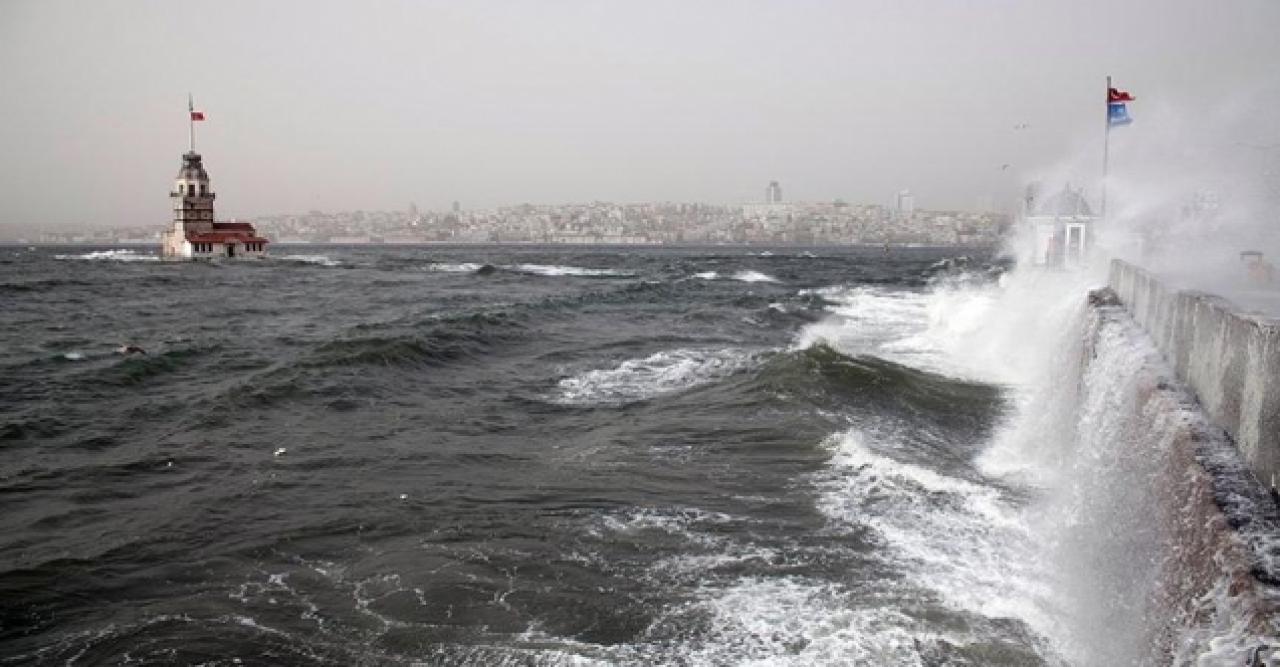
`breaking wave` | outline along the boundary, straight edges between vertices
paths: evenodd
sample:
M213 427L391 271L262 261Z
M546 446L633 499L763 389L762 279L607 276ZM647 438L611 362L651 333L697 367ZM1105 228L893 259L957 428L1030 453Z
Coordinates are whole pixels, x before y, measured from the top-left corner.
M745 282L769 282L773 283L780 282L776 278L760 272L749 270L745 270L734 273L731 277L734 280Z
M484 267L490 265L469 262L457 263L450 263L432 262L425 267L430 271L449 273L474 273L479 271Z
M317 265L327 267L338 267L343 266L343 262L329 257L325 255L317 255L296 254L292 255L270 256L268 258L284 262L289 262L303 264Z
M111 250L94 251L81 254L61 254L55 255L55 259L62 260L118 261L123 262L154 261L159 261L160 257L156 254L129 249L115 249Z
M727 587L704 589L700 598L673 612L674 619L704 618L702 633L664 656L645 656L664 663L679 655L679 663L699 665L766 665L805 666L825 664L920 665L920 637L929 637L918 622L894 609L860 604L859 595L834 584L801 577L743 578Z
M578 277L635 277L633 272L610 269L569 266L534 264L519 264L502 267L509 270L528 274L555 277L561 276Z
M691 587L688 599L660 610L638 643L610 646L574 645L578 655L599 656L607 664L768 665L863 664L922 665L921 653L938 643L924 622L880 603L886 590L872 591L792 572L802 564L856 557L854 549L842 549L835 554L826 547L777 544L760 539L758 522L744 516L677 507L639 511L604 518L595 539L639 543L682 543L680 555L659 560L638 577L659 584L677 581Z
M1037 569L1035 542L1022 514L1023 500L986 480L957 477L919 463L904 463L869 447L869 436L856 429L830 437L825 444L833 453L829 470L816 481L823 492L819 508L836 523L852 526L869 526L885 545L877 556L914 570L913 581L944 599L949 606L986 617L1019 619L1039 633L1051 626L1051 614L1045 610L1051 597L1045 573ZM875 437L881 448L895 448L894 438L879 432ZM1031 643L1044 643L1029 635Z
M539 264L530 263L498 265L474 262L433 262L426 265L426 270L434 272L485 274L499 271L519 274L549 277L573 277L602 278L635 277L635 272L604 268L592 268L563 265Z
M776 278L760 272L752 270L743 270L728 275L724 275L719 272L715 271L700 272L693 275L694 278L705 280L714 280L725 279L751 283L758 282L762 282L775 283L779 282Z
M561 380L557 387L556 402L568 405L624 404L645 400L661 395L682 391L727 377L751 367L758 362L761 353L741 349L730 348L718 350L681 349L657 352L645 358L627 360L613 368L592 370Z
M997 386L969 381L917 368L869 355L848 356L821 341L806 348L778 355L762 368L756 381L790 395L802 396L812 403L826 407L860 406L863 410L873 408L877 414L909 417L921 424L935 423L945 428L953 439L969 434L982 435L1002 414L1002 390Z

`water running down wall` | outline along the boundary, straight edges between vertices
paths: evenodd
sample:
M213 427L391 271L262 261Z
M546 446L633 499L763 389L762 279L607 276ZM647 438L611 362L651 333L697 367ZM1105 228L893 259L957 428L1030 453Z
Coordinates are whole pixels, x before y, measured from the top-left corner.
M1256 476L1273 490L1280 484L1280 321L1255 313L1247 312L1228 301L1210 294L1172 289L1150 273L1119 259L1111 263L1109 283L1132 316L1149 334L1181 380L1192 388L1210 419L1229 433Z
M1113 266L1112 283L1122 281L1128 301L1107 290L1092 293L1084 327L1071 466L1080 470L1062 501L1069 521L1054 552L1064 578L1078 583L1070 601L1078 651L1071 662L1087 664L1280 665L1276 637L1280 635L1280 526L1275 503L1250 470L1257 459L1243 462L1226 431L1214 423L1224 401L1201 407L1173 376L1170 366L1204 369L1212 364L1187 352L1187 338L1174 336L1184 348L1182 363L1167 364L1134 320L1151 322L1192 321L1206 328L1205 315L1169 317L1159 304L1159 284L1129 265ZM1234 373L1257 367L1223 364ZM1120 304L1140 313L1131 319ZM1133 294L1158 295L1143 302ZM1160 344L1160 329L1152 337Z

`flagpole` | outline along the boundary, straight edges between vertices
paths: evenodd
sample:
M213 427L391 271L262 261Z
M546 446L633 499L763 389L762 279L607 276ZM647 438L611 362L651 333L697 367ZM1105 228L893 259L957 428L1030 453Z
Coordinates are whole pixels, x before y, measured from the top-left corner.
M1101 189L1101 196L1100 215L1101 219L1105 221L1106 217L1107 199L1107 185L1109 154L1109 136L1111 124L1110 115L1110 92L1112 85L1112 79L1109 74L1106 78L1106 101L1104 121L1104 138L1103 163Z
M194 112L193 97L189 92L189 111L188 115L189 123L189 148L190 152L194 152L194 121L193 112Z

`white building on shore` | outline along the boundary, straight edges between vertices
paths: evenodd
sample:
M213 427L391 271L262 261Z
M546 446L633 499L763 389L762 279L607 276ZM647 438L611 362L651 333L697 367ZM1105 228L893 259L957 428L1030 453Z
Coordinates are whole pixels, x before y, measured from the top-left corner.
M1075 189L1066 184L1060 192L1040 198L1040 185L1032 184L1028 188L1024 203L1024 222L1030 244L1030 254L1033 265L1056 267L1075 267L1082 263L1094 242L1094 225L1097 220L1085 198L1082 189Z

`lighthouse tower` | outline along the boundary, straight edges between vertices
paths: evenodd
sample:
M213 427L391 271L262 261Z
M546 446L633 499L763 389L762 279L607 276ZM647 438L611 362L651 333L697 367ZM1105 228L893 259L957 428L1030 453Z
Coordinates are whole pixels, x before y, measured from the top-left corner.
M258 257L264 255L268 240L258 236L253 224L242 222L215 222L213 202L215 198L200 154L194 151L194 122L204 120L204 114L189 107L191 119L191 149L182 156L182 165L178 172L170 194L173 210L172 226L163 234L162 258L219 258Z
M213 232L215 193L211 191L208 174L203 165L201 155L190 150L182 156L183 163L176 177L174 187L170 193L173 210L172 228L165 234L164 257L190 257L204 255L203 248L191 248L188 237L207 234Z

